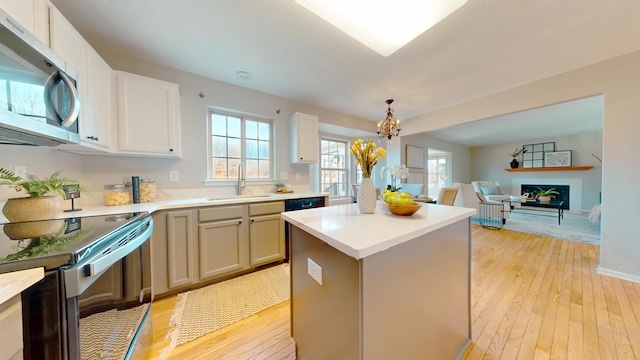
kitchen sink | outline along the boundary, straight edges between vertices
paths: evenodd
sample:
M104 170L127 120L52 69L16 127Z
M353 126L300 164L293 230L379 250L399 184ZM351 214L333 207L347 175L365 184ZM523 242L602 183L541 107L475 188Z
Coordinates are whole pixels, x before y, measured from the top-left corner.
M272 197L275 194L247 194L245 195L237 195L224 197L216 198L210 198L206 200L208 201L219 201L238 200L242 200L258 198Z

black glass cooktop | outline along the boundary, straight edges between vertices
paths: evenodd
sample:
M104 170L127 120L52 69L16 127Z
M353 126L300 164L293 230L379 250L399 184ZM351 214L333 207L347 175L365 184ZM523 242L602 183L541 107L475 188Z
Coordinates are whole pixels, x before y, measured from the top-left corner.
M0 273L22 270L37 267L44 267L46 271L73 264L81 257L94 250L105 237L127 224L147 215L147 213L126 213L126 214L80 217L39 221L14 223L8 223L0 225Z

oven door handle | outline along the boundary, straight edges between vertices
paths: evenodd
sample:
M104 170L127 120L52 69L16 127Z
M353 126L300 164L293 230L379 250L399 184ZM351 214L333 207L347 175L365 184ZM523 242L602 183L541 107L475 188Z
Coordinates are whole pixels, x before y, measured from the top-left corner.
M72 298L81 294L108 269L119 260L124 258L140 246L149 239L153 230L153 222L149 222L149 226L141 233L136 237L117 249L105 255L74 268L68 269L64 271L67 298Z

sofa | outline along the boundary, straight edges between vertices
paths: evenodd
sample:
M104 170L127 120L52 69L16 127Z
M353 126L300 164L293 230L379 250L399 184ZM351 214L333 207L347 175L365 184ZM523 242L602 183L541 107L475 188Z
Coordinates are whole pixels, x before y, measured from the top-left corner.
M475 192L480 192L487 200L501 202L501 201L509 199L509 195L504 192L499 182L497 181L472 181L471 184Z
M482 193L476 192L474 187L472 184L458 183L454 183L453 186L458 188L458 192L454 202L454 206L470 208L476 209L479 213L479 205L483 200L481 199ZM502 204L503 208L503 223L509 218L510 206L509 202L505 202L507 203ZM491 203L501 203L501 201L496 201L490 200L485 197L486 202ZM505 196L504 199L508 199L508 196Z
M422 195L424 184L412 183L402 183L404 184L400 184L401 189L400 191L409 193L415 197Z

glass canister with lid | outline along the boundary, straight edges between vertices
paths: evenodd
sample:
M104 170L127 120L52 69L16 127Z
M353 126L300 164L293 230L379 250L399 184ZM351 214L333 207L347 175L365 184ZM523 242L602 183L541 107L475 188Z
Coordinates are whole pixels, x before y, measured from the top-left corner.
M147 202L152 202L156 200L156 187L155 180L151 178L141 178L139 186L140 198L140 203Z
M123 205L132 203L132 199L130 189L126 185L122 184L111 184L104 186L103 200L103 204L106 206Z

